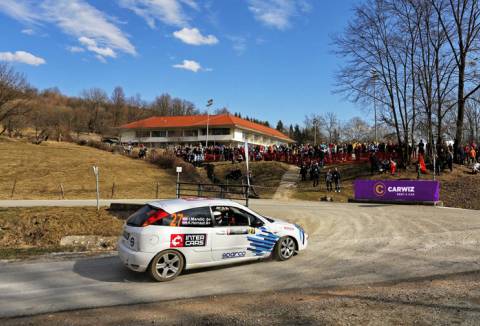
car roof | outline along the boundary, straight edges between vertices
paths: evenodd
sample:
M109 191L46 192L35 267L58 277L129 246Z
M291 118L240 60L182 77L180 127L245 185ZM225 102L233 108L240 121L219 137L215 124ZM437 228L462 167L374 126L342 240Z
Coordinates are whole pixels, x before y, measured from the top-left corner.
M147 204L154 207L162 209L168 213L174 213L182 210L200 207L211 206L230 206L243 207L243 205L231 200L225 199L221 199L203 198L196 197L192 198L171 199L167 200L160 200L149 202Z

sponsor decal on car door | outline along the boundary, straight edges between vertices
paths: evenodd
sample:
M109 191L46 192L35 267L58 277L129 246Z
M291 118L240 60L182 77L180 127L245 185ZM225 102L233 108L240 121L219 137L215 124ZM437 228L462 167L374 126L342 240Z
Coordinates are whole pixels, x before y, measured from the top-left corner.
M231 226L229 227L216 227L214 230L212 245L212 249L213 259L216 261L235 258L242 258L246 256L249 243L247 236L253 232L250 227L242 226Z

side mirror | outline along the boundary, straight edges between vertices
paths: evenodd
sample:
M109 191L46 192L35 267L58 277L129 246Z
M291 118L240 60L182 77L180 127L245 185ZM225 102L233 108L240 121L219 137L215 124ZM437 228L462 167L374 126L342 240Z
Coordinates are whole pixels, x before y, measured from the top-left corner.
M261 220L257 219L255 219L252 223L252 227L260 227L264 225L264 224Z

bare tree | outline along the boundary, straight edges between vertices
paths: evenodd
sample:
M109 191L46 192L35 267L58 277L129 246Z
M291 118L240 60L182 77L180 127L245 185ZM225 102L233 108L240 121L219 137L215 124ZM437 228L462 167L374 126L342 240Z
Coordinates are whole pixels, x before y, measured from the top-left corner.
M126 103L125 94L123 88L119 86L118 86L116 87L115 87L112 93L111 98L113 113L113 126L115 127L119 125L124 122L125 117L125 113Z
M0 130L0 135L9 130L10 135L14 129L13 125L18 119L18 117L24 114L29 110L27 107L29 95L29 86L24 76L14 71L11 67L6 64L0 64L0 123L3 127Z
M342 134L344 139L349 142L367 142L373 140L372 135L372 129L370 125L365 121L359 117L353 117L343 126L342 130Z
M99 127L99 118L102 110L104 110L107 100L108 102L108 97L106 93L102 89L98 88L93 88L82 91L82 97L86 102L88 106L89 110L88 126L89 132L100 132Z
M457 75L457 97L456 102L452 106L457 105L457 110L455 140L455 151L457 152L463 141L465 106L467 100L480 89L480 83L478 82L476 65L470 65L471 60L475 60L479 50L480 16L479 0L431 0L436 12L443 31L454 56Z
M333 112L326 112L322 117L321 122L327 134L329 144L330 143L335 143L338 141L339 133L340 122L339 121L336 114Z

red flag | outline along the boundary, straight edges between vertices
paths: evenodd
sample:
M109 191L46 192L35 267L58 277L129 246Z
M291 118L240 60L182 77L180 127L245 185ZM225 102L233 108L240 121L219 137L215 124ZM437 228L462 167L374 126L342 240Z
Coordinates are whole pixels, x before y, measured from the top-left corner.
M421 173L426 174L427 172L426 165L424 160L423 155L420 154L418 158L419 166L420 164L420 169Z

